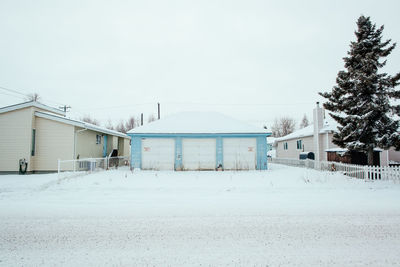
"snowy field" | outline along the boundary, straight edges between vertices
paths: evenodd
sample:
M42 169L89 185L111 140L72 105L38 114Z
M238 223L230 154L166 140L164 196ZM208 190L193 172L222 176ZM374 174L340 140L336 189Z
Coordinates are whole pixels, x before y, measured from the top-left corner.
M290 266L400 266L400 184L386 181L366 182L331 173L270 164L270 170L246 172L164 172L117 170L61 179L55 174L18 176L14 175L0 176L0 266L105 266Z

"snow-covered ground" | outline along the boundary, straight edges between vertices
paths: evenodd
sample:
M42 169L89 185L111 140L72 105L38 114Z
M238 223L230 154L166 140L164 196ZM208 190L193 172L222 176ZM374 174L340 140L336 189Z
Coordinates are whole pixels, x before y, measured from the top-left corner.
M310 266L391 266L400 264L400 185L389 181L366 182L331 173L270 164L270 170L246 172L162 172L117 170L67 178L59 177L55 174L22 176L14 175L0 176L0 265L11 266L65 265L70 266L100 266L104 265L131 266L155 265L160 266L194 265L217 266L277 266L281 265Z

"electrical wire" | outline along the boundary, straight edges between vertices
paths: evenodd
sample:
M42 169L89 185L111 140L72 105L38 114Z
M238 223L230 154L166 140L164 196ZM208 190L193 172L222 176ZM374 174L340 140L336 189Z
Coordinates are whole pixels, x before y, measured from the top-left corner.
M27 99L19 96L18 96L10 94L4 92L0 92L0 94L6 95L14 97L21 99L22 99L26 100Z
M26 97L28 96L28 94L22 93L16 90L8 88L1 86L0 85L0 89L1 89L11 92L22 95Z

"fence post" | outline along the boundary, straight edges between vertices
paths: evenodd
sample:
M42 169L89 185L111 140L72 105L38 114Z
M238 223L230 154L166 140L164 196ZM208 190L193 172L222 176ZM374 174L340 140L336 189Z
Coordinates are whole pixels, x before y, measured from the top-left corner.
M366 181L368 176L367 173L367 166L364 166L364 180Z

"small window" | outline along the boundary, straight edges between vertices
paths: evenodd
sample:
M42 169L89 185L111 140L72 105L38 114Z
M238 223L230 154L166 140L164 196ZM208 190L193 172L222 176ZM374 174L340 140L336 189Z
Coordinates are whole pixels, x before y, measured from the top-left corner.
M101 144L101 135L96 135L96 144Z
M36 134L36 130L34 129L32 129L32 137L31 152L31 156L35 156L35 144Z
M286 142L282 145L284 146L284 150L288 150L288 143Z
M297 149L300 150L302 149L302 140L297 140Z

